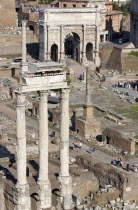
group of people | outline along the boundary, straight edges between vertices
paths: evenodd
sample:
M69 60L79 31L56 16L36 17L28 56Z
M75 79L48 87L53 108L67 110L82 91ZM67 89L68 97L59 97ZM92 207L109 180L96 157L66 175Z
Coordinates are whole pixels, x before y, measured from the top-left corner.
M81 142L77 143L79 142L73 142L73 146L69 147L73 150L76 149L80 149L81 151L82 147L82 143ZM94 147L90 147L87 152L91 154L93 152L95 152L96 148Z
M112 159L111 164L117 166L118 167L122 167L123 163L122 158L121 160L121 156L120 158L119 156L117 160L113 160Z
M93 151L94 153L96 149L94 146L93 148L91 147L90 146L89 151L90 155Z
M119 82L114 84L113 87L116 88L114 87L128 88L132 88L138 91L138 79L137 81L123 82Z
M81 142L77 143L79 142L74 142L73 145L73 149L77 149L77 148L81 149L82 147L82 143Z

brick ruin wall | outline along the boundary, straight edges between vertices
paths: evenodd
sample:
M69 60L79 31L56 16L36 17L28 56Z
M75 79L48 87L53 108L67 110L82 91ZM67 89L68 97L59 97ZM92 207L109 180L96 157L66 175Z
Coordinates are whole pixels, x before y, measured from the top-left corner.
M129 140L128 136L127 135L125 136L118 132L107 128L107 129L104 130L102 134L102 139L105 143L107 140L107 136L109 139L109 144L123 150L128 152L129 153L133 155L135 152L135 141L133 140ZM133 139L133 136L132 137Z
M9 1L4 0L0 0L0 27L15 27L16 25L16 18L15 5L15 1L13 0L7 0Z
M100 49L100 56L102 64L103 67L109 69L114 69L120 72L121 74L123 70L122 69L122 54L121 56L122 51L118 48L116 48L112 46L101 46ZM117 58L119 59L116 59Z
M102 163L96 159L92 158L87 155L82 155L77 157L77 164L82 166L93 172L96 177L98 178L100 187L104 188L107 185L111 184L112 186L117 188L120 192L120 197L124 200L138 200L138 192L137 188L138 184L138 177L135 176L124 170L118 168L114 166L106 164L107 163Z

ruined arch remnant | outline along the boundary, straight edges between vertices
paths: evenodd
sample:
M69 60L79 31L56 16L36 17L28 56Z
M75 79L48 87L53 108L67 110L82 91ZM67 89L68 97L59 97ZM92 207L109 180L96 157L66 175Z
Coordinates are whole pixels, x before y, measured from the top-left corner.
M39 41L40 45L39 58L40 61L50 61L52 57L51 55L51 51L53 43L57 43L58 47L59 47L58 52L58 61L61 62L65 60L65 55L70 57L83 64L86 64L88 60L95 63L96 66L100 66L99 50L100 34L102 29L101 24L101 8L89 7L83 8L54 8L40 9L39 14L39 32L40 30ZM86 47L87 43L92 43L93 47L88 49L89 53L86 52ZM86 56L86 53L89 54L89 56ZM92 58L90 59L90 54Z

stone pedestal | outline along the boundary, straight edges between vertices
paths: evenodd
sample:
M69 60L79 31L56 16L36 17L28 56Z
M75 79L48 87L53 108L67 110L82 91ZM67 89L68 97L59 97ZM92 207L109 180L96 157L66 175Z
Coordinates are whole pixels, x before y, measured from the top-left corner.
M61 195L60 193L61 199L61 204L63 209L66 210L71 209L73 208L72 195L72 181L71 176L65 176L67 177L59 176L59 178L58 178L61 185Z
M48 208L52 207L51 206L51 185L49 181L46 182L38 181L39 189L39 198L40 200L39 204L38 209L41 210Z
M28 70L28 64L26 63L21 63L20 66L21 71L21 75L25 72L29 71Z
M73 205L72 198L72 182L71 177L69 173L69 89L63 89L61 95L61 111L60 130L60 175L59 179L61 190L61 204L65 210L73 208L72 207L72 203Z
M29 189L29 185L27 184L23 185L19 185L17 182L17 186L16 184L15 189L16 193L15 191L15 196L14 200L15 199L14 201L16 205L15 208L15 210L31 210L30 197Z
M51 206L51 186L50 182L48 178L48 106L47 101L48 95L48 91L42 91L44 92L40 92L39 105L39 176L38 180L39 189L40 205L40 209L50 208Z
M97 136L100 132L100 123L93 115L93 106L91 105L87 105L82 108L84 108L83 113L83 117L80 117L82 118L76 120L76 132L81 136L86 137L84 138L89 138L93 136L93 137Z

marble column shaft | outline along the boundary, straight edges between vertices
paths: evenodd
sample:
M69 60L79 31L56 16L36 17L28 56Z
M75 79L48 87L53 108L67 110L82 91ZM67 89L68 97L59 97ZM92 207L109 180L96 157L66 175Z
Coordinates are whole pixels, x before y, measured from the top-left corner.
M100 65L99 49L100 39L100 26L98 24L98 22L95 27L95 63L98 68Z
M51 56L50 43L50 26L47 26L47 61L51 61Z
M61 63L64 59L65 54L64 51L64 47L63 34L63 26L60 26L60 61Z
M69 173L69 89L63 89L61 93L61 111L60 130L60 174L59 179L61 186L61 202L63 209L67 210L72 208L72 182L71 177Z
M26 64L26 20L23 20L22 23L22 64Z
M47 59L47 27L45 23L44 26L44 61L43 59L44 63ZM46 16L46 13L43 14ZM45 18L46 18L46 17L45 16Z
M25 113L25 95L23 94L16 94L17 96L17 119L16 124L17 132L16 130L17 140L17 183L15 187L17 192L16 194L15 201L16 205L15 209L18 210L30 210L30 199L29 186L27 182L26 175L26 132Z
M42 91L41 93L40 91L39 108L39 179L38 177L39 193L40 202L39 209L42 210L40 209L50 208L51 206L51 185L48 176L48 91Z
M64 89L66 90L62 90L61 103L61 114L60 131L60 139L61 137L60 146L60 172L61 176L69 176L69 89Z
M82 63L85 63L86 57L86 41L85 43L86 37L86 25L83 25L83 30L82 28L83 32L83 36L81 37L83 37L82 44Z
M47 106L48 106L47 102L48 92L40 92L39 109L39 181L43 181L44 182L48 180L48 110Z
M26 131L25 114L25 95L23 94L17 94L17 118L16 123L17 131L17 183L20 185L25 185L27 183L26 178Z

